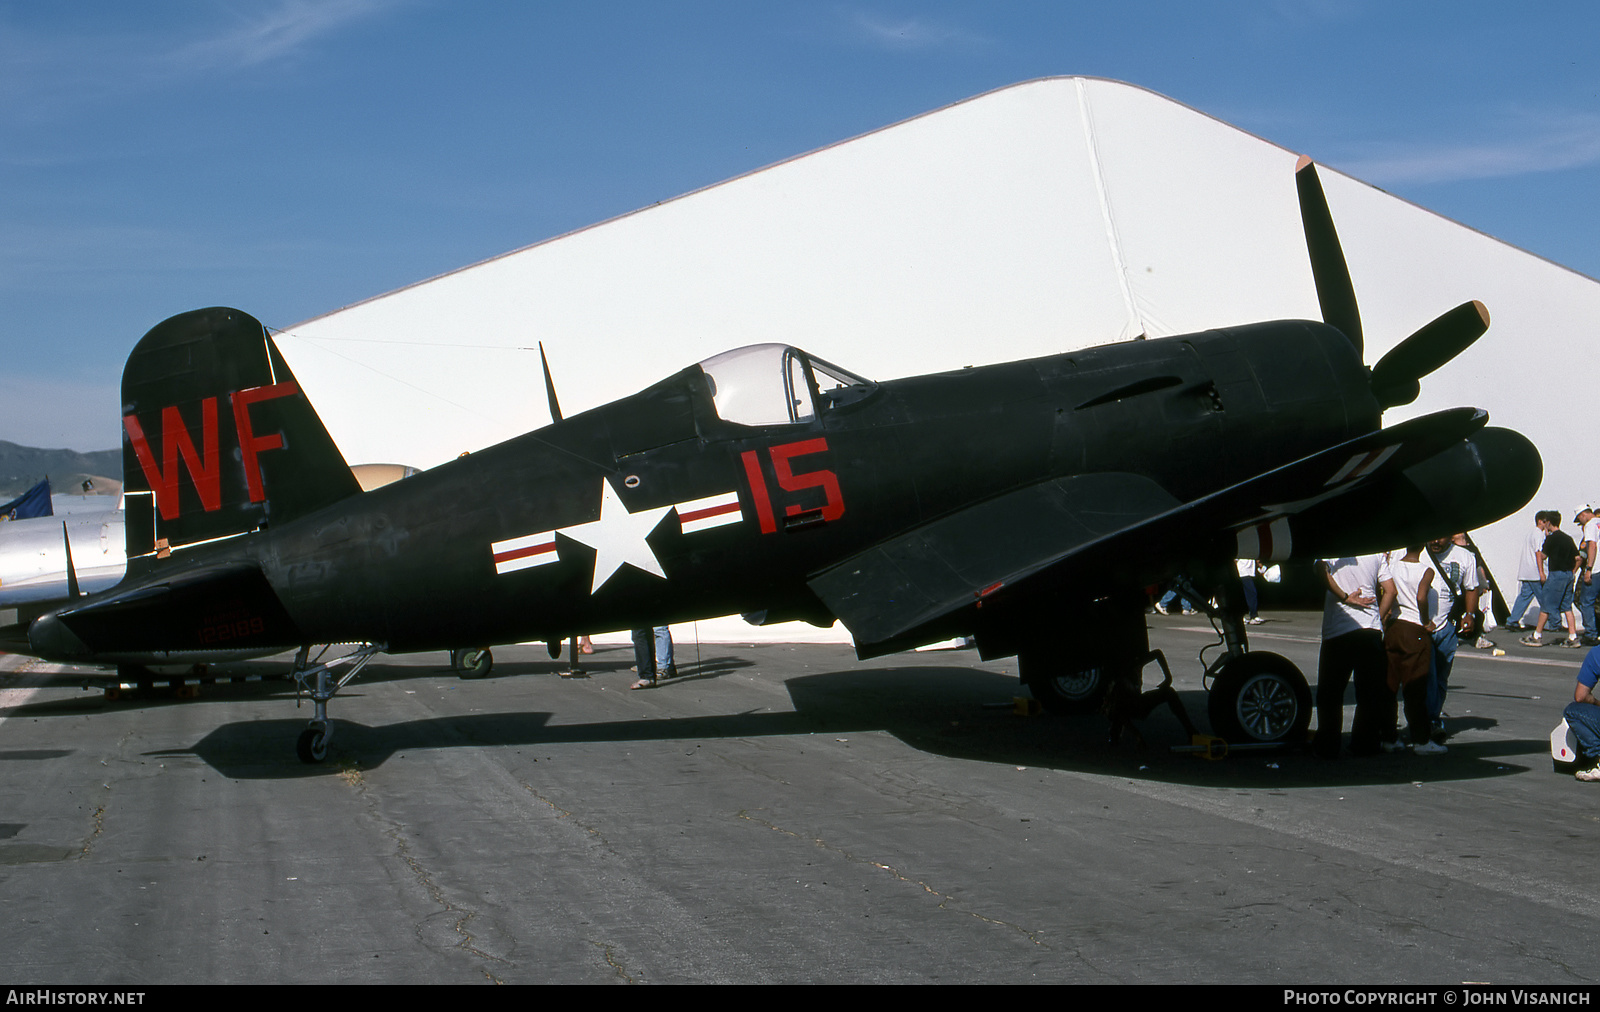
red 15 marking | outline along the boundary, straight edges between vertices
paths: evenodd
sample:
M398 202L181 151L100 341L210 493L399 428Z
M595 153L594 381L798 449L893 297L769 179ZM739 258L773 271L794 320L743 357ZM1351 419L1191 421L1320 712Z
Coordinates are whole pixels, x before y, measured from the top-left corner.
M826 438L819 437L770 447L768 451L779 487L786 492L800 492L807 489L821 488L825 500L820 512L822 522L833 522L844 514L845 506L836 475L832 470L820 469L796 473L791 464L792 458L827 451ZM771 498L759 457L759 450L742 452L741 457L752 492L757 516L762 533L775 533L778 528ZM795 503L785 504L785 516L793 517L808 511L808 507Z

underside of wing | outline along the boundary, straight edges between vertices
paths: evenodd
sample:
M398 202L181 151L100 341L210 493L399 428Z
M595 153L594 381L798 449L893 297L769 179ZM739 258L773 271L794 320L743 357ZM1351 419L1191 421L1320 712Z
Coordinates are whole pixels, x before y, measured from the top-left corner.
M1129 473L1101 473L1067 477L1029 486L973 506L882 543L814 576L808 585L849 628L859 645L891 640L983 597L987 591L1082 548L1179 506L1180 502L1149 478Z

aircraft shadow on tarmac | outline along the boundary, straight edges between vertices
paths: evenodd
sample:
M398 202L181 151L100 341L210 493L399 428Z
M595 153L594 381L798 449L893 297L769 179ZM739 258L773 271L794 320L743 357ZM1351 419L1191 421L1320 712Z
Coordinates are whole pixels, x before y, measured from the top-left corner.
M396 754L439 748L532 746L884 732L923 752L974 761L1215 787L1290 788L1460 780L1504 776L1539 769L1548 759L1547 740L1508 740L1452 744L1449 755L1427 758L1402 754L1328 761L1314 758L1302 749L1240 752L1215 763L1169 750L1187 742L1179 724L1164 707L1139 724L1147 744L1139 746L1125 733L1120 743L1107 744L1109 724L1103 715L1016 717L1011 700L1022 692L1013 676L963 666L909 666L851 669L793 677L785 681L795 710L660 717L586 723L560 723L560 713L531 711L445 716L374 727L357 721L359 695L344 696L328 763L310 767L295 759L292 742L304 725L303 717L228 723L213 729L190 748L150 753L157 756L193 755L232 779L264 779L330 775L350 766L374 769ZM706 671L665 683L654 692L669 692L680 682L709 677L748 663L730 657L731 666L709 658ZM1179 693L1191 716L1204 728L1205 694L1194 691ZM382 681L418 672L385 672L377 664L368 668Z

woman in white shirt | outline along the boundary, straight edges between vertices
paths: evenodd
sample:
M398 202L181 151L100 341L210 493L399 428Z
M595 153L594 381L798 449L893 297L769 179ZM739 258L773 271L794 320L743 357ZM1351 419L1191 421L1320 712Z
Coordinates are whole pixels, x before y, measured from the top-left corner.
M1448 748L1430 741L1431 722L1428 717L1427 694L1431 657L1432 633L1435 627L1435 617L1429 614L1428 592L1435 575L1431 561L1422 560L1420 546L1408 547L1404 556L1389 562L1390 581L1398 614L1385 632L1385 647L1388 657L1388 685L1391 692L1403 691L1413 753L1424 755L1443 754ZM1395 728L1397 723L1396 702L1390 699L1385 727Z

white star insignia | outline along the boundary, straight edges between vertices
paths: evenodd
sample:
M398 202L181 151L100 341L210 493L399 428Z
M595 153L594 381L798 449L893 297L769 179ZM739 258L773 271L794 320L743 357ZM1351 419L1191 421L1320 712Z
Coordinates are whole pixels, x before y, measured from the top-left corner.
M602 479L602 498L600 519L583 524L559 529L558 533L595 549L596 553L591 590L591 596L625 564L665 579L666 575L658 559L646 540L663 518L673 507L669 505L633 512L629 511L608 481Z

